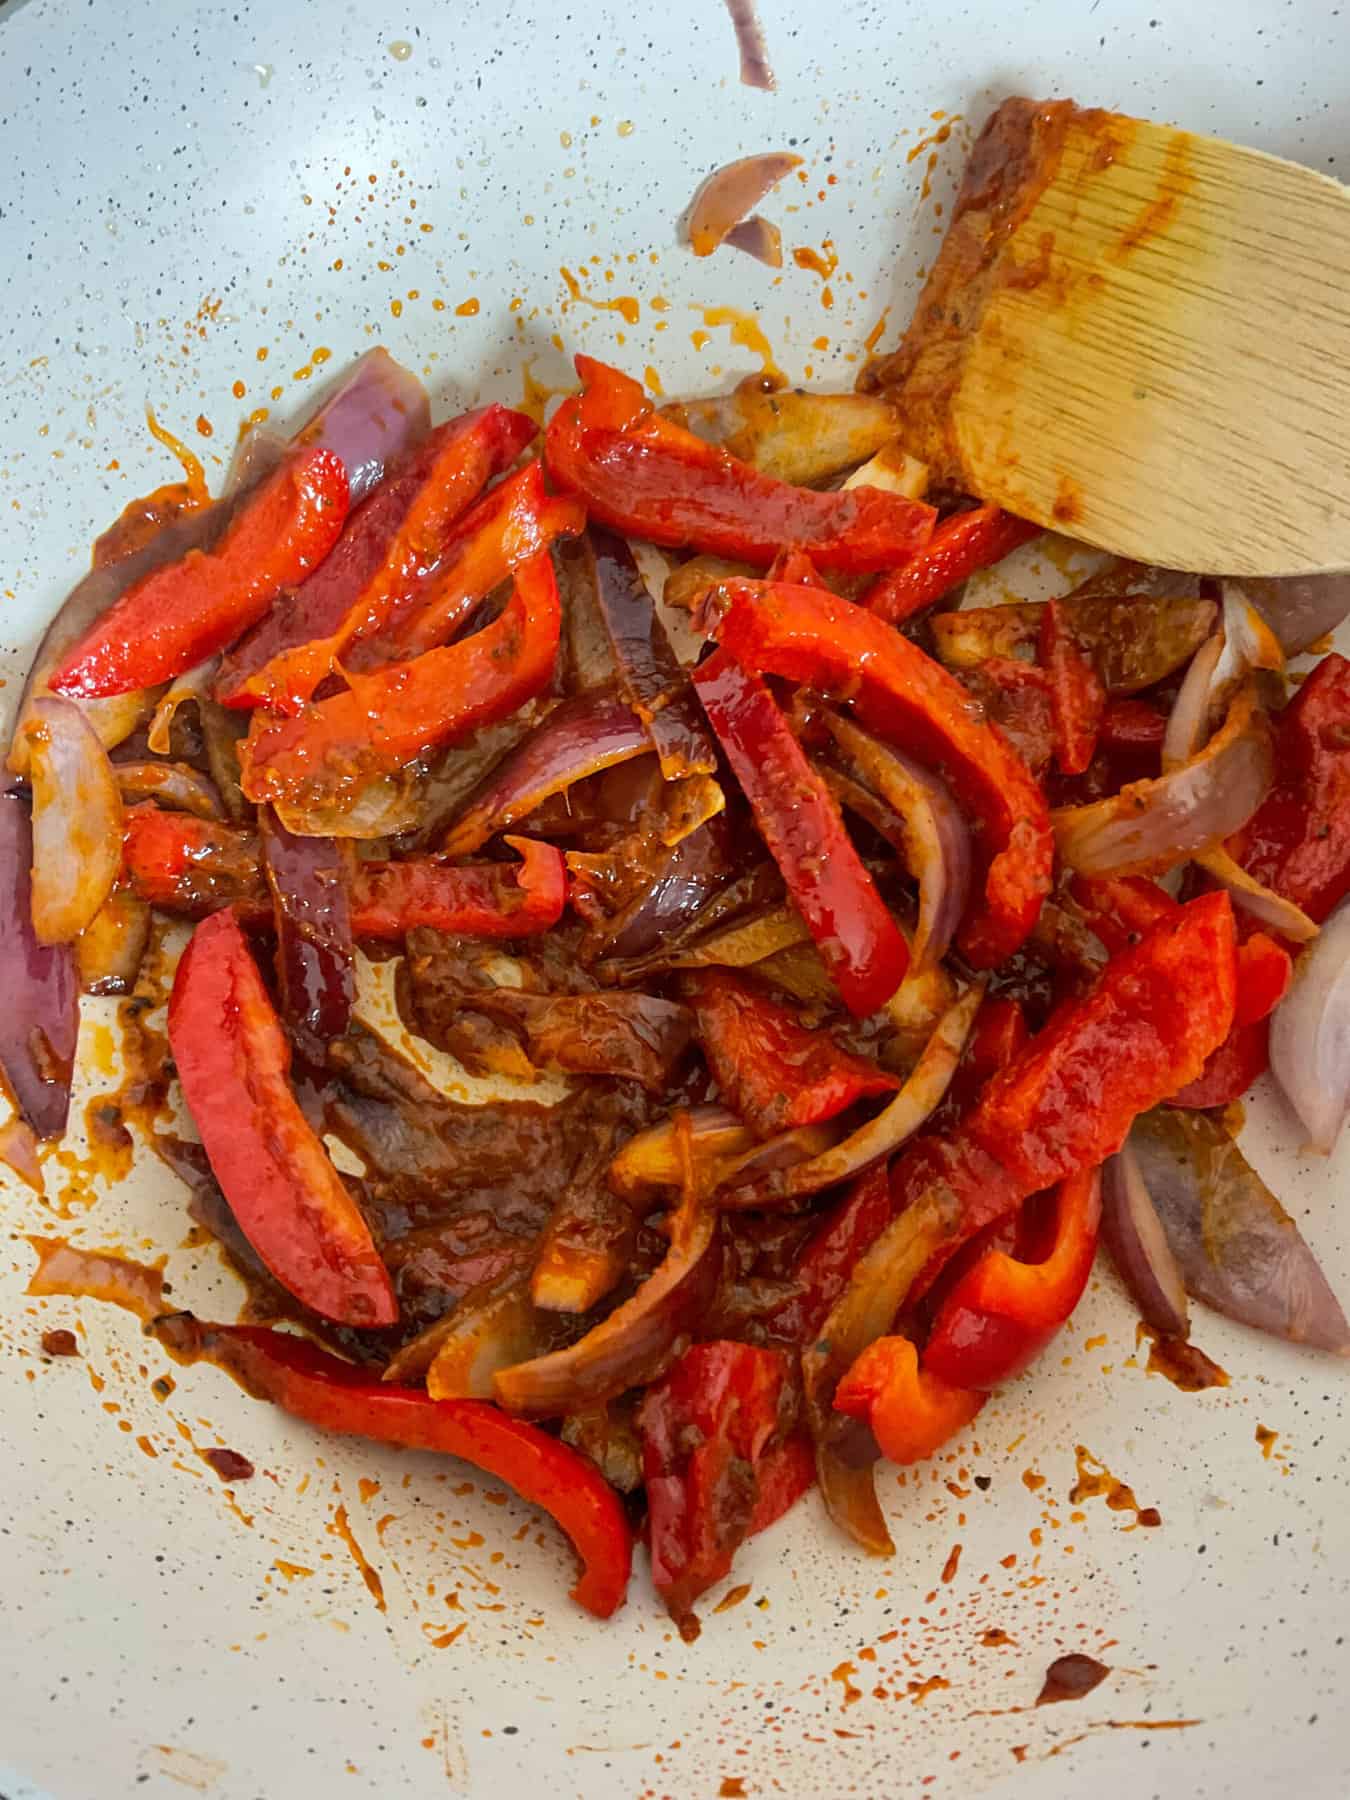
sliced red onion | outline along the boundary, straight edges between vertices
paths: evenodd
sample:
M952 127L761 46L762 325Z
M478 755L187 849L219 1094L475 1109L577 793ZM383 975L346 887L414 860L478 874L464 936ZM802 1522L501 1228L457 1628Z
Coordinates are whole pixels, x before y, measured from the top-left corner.
M766 266L777 269L783 266L781 229L757 212L744 219L728 232L723 241L728 245L749 255Z
M1113 696L1139 693L1185 666L1213 632L1218 610L1213 600L1195 597L1195 578L1182 577L1155 594L1090 590L1086 584L1057 602L1069 634ZM1034 660L1046 603L1020 602L940 613L929 620L939 658L952 669L972 670L991 657Z
M737 224L746 218L782 179L800 165L803 158L790 152L767 152L737 160L716 169L697 190L687 215L686 237L695 255L703 258L714 252Z
M1295 655L1336 629L1350 613L1350 573L1337 573L1272 579L1242 578L1241 587L1272 628L1287 655Z
M156 755L167 756L172 754L171 729L179 707L190 702L199 704L212 689L219 666L220 656L214 656L198 664L175 679L165 691L156 705L147 734L147 746Z
M826 481L870 458L899 434L899 416L888 401L862 394L821 394L767 384L762 376L750 376L726 396L668 404L661 414L766 474L796 485L811 485Z
M684 949L675 949L658 964L655 960L648 966L685 969L711 966L748 967L779 951L809 941L809 931L799 914L787 904L755 914L711 934Z
M1193 657L1169 715L1161 752L1162 767L1166 772L1178 768L1202 751L1209 737L1209 701L1217 670L1225 649L1225 639L1222 633L1216 633L1203 644Z
M1196 757L1158 778L1131 783L1114 796L1087 805L1057 809L1052 816L1059 854L1066 866L1089 875L1159 873L1219 845L1250 819L1269 789L1274 770L1269 726L1250 686L1238 694L1221 729Z
M1259 670L1278 673L1285 669L1285 654L1277 636L1241 587L1236 582L1226 581L1221 584L1223 650L1215 670L1210 694L1211 716L1225 705L1247 674Z
M388 837L417 828L423 821L426 785L415 766L366 781L354 798L344 795L341 799L322 801L316 805L275 803L273 808L279 821L295 835L305 837L327 837L363 841Z
M1297 959L1291 989L1274 1013L1270 1035L1270 1058L1272 1071L1307 1132L1311 1149L1329 1155L1350 1110L1350 901L1344 901L1324 923L1317 938Z
M293 445L329 448L341 457L346 467L352 512L382 480L387 467L431 428L428 397L418 378L392 358L383 347L378 346L365 354L342 378L331 396L293 438Z
M653 870L649 886L612 920L598 948L602 956L620 959L639 958L684 926L706 905L725 880L725 863L710 839L710 826L705 824L679 841Z
M910 454L897 442L884 445L849 475L842 484L844 489L868 486L916 500L925 499L930 481L929 466Z
M1129 1143L1103 1166L1101 1233L1116 1269L1138 1307L1143 1320L1167 1337L1184 1338L1189 1334L1189 1312L1183 1279Z
M1314 1256L1293 1222L1217 1121L1207 1113L1162 1106L1136 1120L1128 1140L1189 1294L1230 1317L1279 1338L1344 1355L1350 1354L1350 1327Z
M890 1103L870 1121L830 1149L808 1161L717 1191L718 1203L725 1208L765 1207L818 1192L850 1179L889 1156L923 1124L944 1097L985 993L983 984L975 984L943 1015L907 1081Z
M586 777L651 751L649 736L630 707L613 690L602 690L560 703L535 730L488 774L444 839L441 849L448 855L470 855L496 833L526 817L545 801Z
M636 1196L646 1186L680 1187L686 1178L686 1158L692 1162L697 1173L725 1157L739 1155L752 1148L757 1140L735 1114L720 1105L701 1105L688 1110L683 1127L684 1144L672 1118L631 1136L612 1160L608 1173L609 1186L625 1197Z
M259 811L262 857L272 897L278 937L277 964L283 1018L321 1045L344 1035L350 1020L355 991L355 949L351 923L346 864L338 843L331 838L292 835L266 806Z
M670 1251L646 1282L599 1325L569 1347L497 1372L493 1383L495 1398L507 1411L531 1417L557 1417L599 1404L634 1386L647 1382L662 1368L680 1336L693 1328L711 1301L720 1275L722 1255L716 1214L692 1188L672 1217Z
M972 871L971 830L946 785L938 777L830 709L823 718L841 751L865 784L886 801L904 822L903 856L919 887L919 913L912 954L912 966L921 971L940 962L947 952L968 900Z
M868 1432L834 1411L833 1400L839 1381L862 1351L889 1331L914 1282L951 1228L948 1213L956 1204L937 1187L923 1194L884 1229L855 1265L846 1288L801 1358L806 1417L816 1448L817 1474L827 1509L836 1524L871 1554L892 1554L894 1546L876 1498L872 1466L879 1453Z
M66 700L46 694L35 698L27 708L23 730L32 796L32 923L38 939L47 944L69 943L81 933L99 911L117 879L122 859L122 800L108 755L82 709Z
M4 1003L0 1010L0 1062L20 1112L40 1138L59 1137L65 1129L70 1099L70 1084L79 1026L78 989L74 952L68 944L43 945L33 929L31 897L32 833L28 802L14 794L0 794L0 967L5 973Z
M186 764L148 759L144 762L113 764L114 777L124 801L133 804L148 800L163 805L166 809L191 813L201 818L224 819L225 811L214 782Z
M134 988L150 938L151 912L149 904L127 888L115 887L94 919L79 936L75 946L80 988L83 993L110 995L129 994Z
M693 697L688 676L676 657L631 549L621 537L593 525L588 532L596 598L617 672L619 694L645 726L667 782L713 773L718 765L717 751Z
M531 1301L528 1282L517 1276L487 1292L468 1293L455 1308L426 1373L426 1387L431 1399L493 1398L493 1380L498 1373L542 1354L556 1338L556 1321L541 1313Z
M1194 860L1217 883L1229 892L1234 903L1293 943L1307 943L1318 935L1319 927L1309 916L1291 902L1247 873L1221 845L1213 850L1200 853Z

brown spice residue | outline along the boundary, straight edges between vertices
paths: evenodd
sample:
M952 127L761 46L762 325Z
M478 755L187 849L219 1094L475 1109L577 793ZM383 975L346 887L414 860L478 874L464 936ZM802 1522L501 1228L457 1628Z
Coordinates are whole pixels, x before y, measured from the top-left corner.
M370 1563L352 1531L345 1504L339 1503L330 1522L326 1528L329 1533L341 1539L350 1552L379 1610L383 1612L387 1610L381 1575Z
M1115 1477L1098 1458L1080 1444L1074 1447L1078 1478L1070 1492L1070 1503L1076 1505L1088 1498L1100 1497L1105 1499L1108 1509L1118 1512L1134 1512L1135 1526L1156 1527L1161 1524L1161 1515L1156 1507L1141 1507L1130 1487Z
M1035 1704L1039 1706L1083 1698L1104 1681L1110 1672L1110 1668L1093 1657L1082 1654L1069 1654L1055 1660L1047 1667L1043 1684Z
M1152 1340L1146 1367L1148 1374L1161 1374L1182 1392L1199 1392L1230 1385L1230 1378L1225 1370L1189 1340L1162 1335L1148 1325L1141 1323L1137 1332L1137 1341Z
M1001 1628L994 1627L986 1630L982 1635L980 1641L983 1647L992 1647L1007 1646L1016 1647L1016 1640Z
M252 1478L256 1471L253 1463L239 1452L223 1447L211 1447L200 1450L199 1454L223 1482L232 1483Z
M39 1259L25 1292L34 1296L62 1295L94 1298L126 1308L146 1322L164 1312L162 1267L152 1267L107 1251L89 1251L76 1248L63 1239L29 1236L28 1240Z
M75 1357L80 1354L77 1340L73 1332L59 1328L42 1332L41 1346L44 1353L50 1357Z

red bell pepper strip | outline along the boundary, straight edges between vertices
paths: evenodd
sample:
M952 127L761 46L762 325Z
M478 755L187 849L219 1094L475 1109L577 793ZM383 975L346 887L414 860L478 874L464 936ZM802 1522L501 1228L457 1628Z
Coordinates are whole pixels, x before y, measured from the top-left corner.
M953 1386L988 1390L1024 1371L1068 1319L1086 1287L1095 1256L1101 1208L1100 1171L1082 1171L1061 1184L1055 1194L1052 1233L1047 1255L1035 1262L1012 1256L1002 1249L987 1249L945 1294L921 1358L922 1369Z
M545 453L551 477L562 490L581 496L591 517L613 529L668 547L690 547L767 567L785 546L799 546L822 568L865 573L894 565L927 543L936 514L928 505L868 487L825 493L799 488L766 475L656 413L638 382L589 356L575 357L584 392L564 401L547 428Z
M322 1430L455 1457L485 1472L552 1516L571 1541L582 1563L582 1574L571 1592L578 1603L600 1618L608 1618L624 1601L631 1568L632 1538L622 1503L592 1462L545 1431L501 1412L489 1402L469 1399L433 1400L424 1391L381 1382L296 1335L258 1327L205 1324L184 1313L162 1318L154 1327L158 1338L181 1362L211 1361L233 1376L247 1391Z
M1287 992L1292 976L1292 961L1287 951L1264 931L1254 930L1238 944L1234 1022L1228 1037L1216 1048L1195 1080L1173 1094L1171 1103L1194 1108L1222 1106L1244 1094L1268 1066L1268 1016ZM1093 878L1074 878L1071 891L1084 911L1088 923L1110 952L1124 949L1160 921L1177 919L1182 908L1154 882L1143 877Z
M984 899L969 909L957 941L968 961L980 967L995 966L1018 948L1033 927L1050 884L1054 847L1046 799L1027 767L998 729L985 721L959 682L918 648L866 610L819 589L729 579L717 589L715 635L745 669L787 677L850 701L862 724L944 776L976 828L977 846L986 860Z
M766 1327L774 1341L802 1348L812 1343L849 1282L854 1266L890 1220L892 1209L885 1165L880 1162L859 1176L803 1246L791 1275L797 1292L773 1314Z
M391 1283L362 1213L303 1114L289 1085L290 1047L235 916L226 909L198 926L179 964L169 1002L167 1032L185 1102L202 1139L212 1170L242 1231L267 1268L296 1299L323 1316L363 1328L394 1324L400 1314Z
M369 778L401 768L428 750L453 742L510 714L543 689L552 677L560 634L560 603L551 560L546 552L519 565L511 598L498 620L464 640L366 675L348 674L348 691L318 702L296 719L270 719L259 712L240 751L242 786L254 802L290 799L299 805L338 804L346 794L355 795Z
M523 856L519 867L497 862L456 866L433 857L409 857L396 862L357 862L348 885L352 935L359 941L396 941L416 926L427 926L453 935L513 939L549 930L561 915L567 894L563 854L547 843L510 836L505 841ZM272 920L272 907L260 863L257 834L243 828L143 805L126 810L124 829L124 872L131 889L141 898L168 911L201 919L229 904L244 925L263 928Z
M1083 774L1092 761L1106 703L1106 689L1095 669L1079 649L1071 633L1064 628L1061 606L1054 599L1046 603L1042 618L1039 642L1039 661L1049 675L1055 738L1055 756L1062 774L1069 775Z
M692 677L703 707L753 811L759 829L846 1005L859 1017L875 1012L897 989L909 964L908 948L847 833L837 802L812 766L764 683L745 669L734 653L721 648L695 669Z
M936 527L927 545L901 566L880 576L863 596L863 603L880 618L895 626L929 607L978 570L998 562L1040 533L1041 528L987 503L949 518Z
M348 512L349 490L345 465L331 449L317 448L295 451L239 507L215 548L190 551L179 561L154 570L132 585L81 639L48 681L53 691L76 697L106 697L168 681L220 650L256 623L283 590L298 584L322 562L339 538Z
M1226 847L1246 871L1321 924L1350 890L1350 660L1333 653L1320 662L1279 717L1275 735L1275 784L1256 814Z
M754 1536L776 1523L815 1483L815 1453L809 1435L799 1431L764 1453L757 1467L757 1495L746 1536Z
M1235 1007L1236 957L1233 913L1226 893L1203 895L1156 924L1140 941L1111 960L1088 993L1061 1003L1047 1025L987 1087L961 1124L946 1138L925 1138L899 1157L892 1169L892 1206L901 1211L935 1183L945 1183L960 1205L960 1221L911 1292L919 1299L950 1256L973 1236L1034 1195L1105 1159L1119 1149L1135 1117L1191 1083L1231 1030Z
M454 868L429 857L359 865L352 889L353 933L362 940L397 940L415 927L426 927L451 935L510 940L548 931L562 916L568 892L564 854L551 844L509 835L503 840L523 858L518 867L491 862Z
M804 1028L790 1009L771 999L761 988L727 970L709 969L689 973L684 982L684 996L694 1009L698 1039L727 1105L759 1136L766 1139L787 1130L826 1121L868 1095L896 1093L903 1083L876 1063L841 1049L826 1030Z
M464 519L454 544L454 558L425 600L394 621L387 638L394 654L404 657L416 656L450 640L477 602L526 563L541 556L557 538L579 534L585 523L585 509L573 498L545 493L541 463L532 460L481 500Z
M648 1532L654 1585L677 1623L688 1621L697 1598L729 1572L735 1552L760 1512L760 1473L765 1461L782 1442L781 1413L789 1373L783 1354L736 1341L720 1340L694 1345L644 1397L639 1411L643 1472L649 1509ZM764 1505L760 1524L782 1499L781 1469L771 1464L774 1500Z
M882 1455L895 1464L907 1465L926 1459L977 1416L987 1396L981 1391L951 1385L933 1372L921 1368L914 1344L906 1337L890 1336L878 1339L862 1352L841 1380L834 1396L835 1409L869 1424Z
M285 597L237 654L217 685L217 698L231 706L265 705L273 710L293 712L306 702L355 640L371 639L423 598L463 556L472 561L474 540L485 530L485 517L501 525L501 513L511 510L495 494L467 517L461 517L491 479L509 467L538 431L525 415L494 403L437 427L352 516L327 563L295 594ZM497 582L492 578L472 596L478 598ZM537 499L544 500L536 469Z

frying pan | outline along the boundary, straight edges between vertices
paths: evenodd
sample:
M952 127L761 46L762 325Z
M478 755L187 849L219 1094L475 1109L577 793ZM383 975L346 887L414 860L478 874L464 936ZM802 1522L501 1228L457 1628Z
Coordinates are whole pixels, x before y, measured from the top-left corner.
M545 1521L454 1467L321 1439L252 1402L210 1367L176 1371L166 1400L150 1384L168 1368L128 1315L91 1301L27 1299L33 1231L167 1259L173 1300L209 1313L239 1299L213 1248L190 1242L182 1192L142 1146L126 1179L110 1189L49 1164L48 1204L0 1179L4 1629L0 1634L0 1794L11 1800L171 1796L551 1794L613 1800L641 1795L1057 1795L1342 1796L1350 1786L1344 1691L1350 1570L1345 1369L1202 1314L1196 1338L1232 1375L1229 1388L1192 1396L1145 1372L1129 1305L1103 1270L1056 1348L933 1466L882 1481L898 1555L871 1563L835 1538L813 1498L745 1551L694 1645L674 1634L640 1570L625 1611L601 1627L566 1600L567 1556ZM267 0L14 0L0 10L0 261L6 289L0 316L0 672L13 683L98 531L130 497L176 474L144 426L147 402L219 478L246 415L294 416L322 375L378 340L423 373L439 409L561 383L578 346L655 374L668 393L714 391L769 359L813 385L851 385L869 332L892 342L941 233L969 129L1007 92L1062 94L1215 132L1337 172L1350 66L1350 22L1333 3L1169 7L1161 0L927 6L763 0L761 19L777 91L745 88L722 0L626 4L405 0L391 9ZM730 251L697 263L677 242L676 220L709 168L767 147L798 150L806 172L770 202L788 245L816 253L778 274ZM1264 1093L1250 1104L1243 1147L1295 1215L1343 1296L1350 1291L1350 1148L1328 1163L1298 1156L1289 1117ZM1046 1664L1069 1650L1094 1654L1112 1674L1078 1703L1033 1708ZM110 1002L92 1005L75 1110L116 1084ZM1073 1484L1099 1463L1163 1515L1152 1531ZM258 1472L227 1488L193 1452L231 1446ZM1019 574L1027 592L1068 585L1063 566L1036 552ZM44 1361L38 1339L55 1325L77 1330L80 1357ZM351 1545L383 1586L379 1606Z

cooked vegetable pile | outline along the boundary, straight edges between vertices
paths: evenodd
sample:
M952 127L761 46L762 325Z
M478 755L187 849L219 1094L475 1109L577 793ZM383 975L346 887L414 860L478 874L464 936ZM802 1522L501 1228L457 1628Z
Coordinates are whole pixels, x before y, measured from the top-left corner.
M968 496L930 490L885 396L789 394L754 382L719 400L656 409L635 380L588 357L546 428L499 404L433 426L420 385L377 349L293 439L253 438L219 501L128 509L44 638L21 702L0 809L0 929L9 974L0 1055L20 1120L5 1137L11 1162L65 1130L81 992L131 993L158 913L193 923L167 1010L172 1063L202 1150L162 1132L156 1142L276 1326L161 1318L159 1337L317 1427L461 1456L554 1514L583 1562L575 1598L603 1617L624 1600L635 1529L645 1537L656 1587L685 1631L739 1547L816 1484L835 1523L869 1551L890 1549L873 1469L929 1457L1037 1358L1080 1301L1102 1238L1148 1323L1185 1338L1189 1296L1279 1337L1346 1354L1350 1331L1306 1244L1230 1136L1231 1105L1271 1066L1306 1142L1329 1152L1350 1102L1350 663L1336 653L1289 670L1350 607L1350 579L1263 584L1114 564L1059 600L961 609L964 581L1034 537L1034 528ZM459 1104L353 1014L364 959L393 958L407 1028L510 1097ZM533 1098L541 1073L567 1077L556 1105ZM327 1136L359 1158L359 1178L338 1173Z

